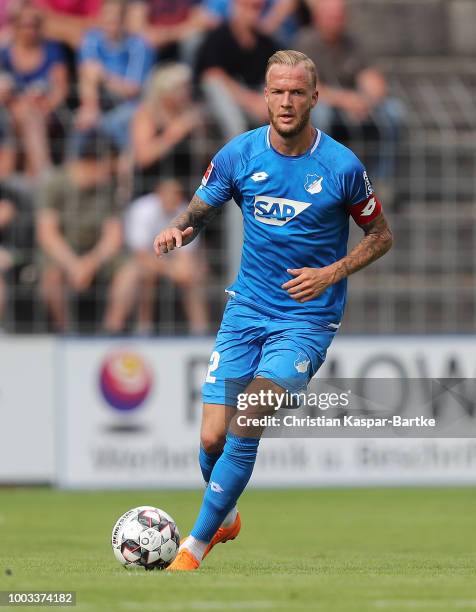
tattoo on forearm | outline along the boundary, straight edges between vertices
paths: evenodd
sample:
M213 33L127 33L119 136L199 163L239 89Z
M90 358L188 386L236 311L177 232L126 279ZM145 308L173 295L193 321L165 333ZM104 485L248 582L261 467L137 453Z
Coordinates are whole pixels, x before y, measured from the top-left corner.
M336 263L335 275L335 282L356 272L373 262L382 256L391 248L393 241L392 233L384 216L381 215L364 227L365 235L356 247L345 257Z
M176 227L181 230L184 230L188 227L193 227L193 234L185 240L187 243L194 239L197 235L213 218L219 214L220 208L209 205L195 195L192 199L186 211L177 216L171 223L171 227Z

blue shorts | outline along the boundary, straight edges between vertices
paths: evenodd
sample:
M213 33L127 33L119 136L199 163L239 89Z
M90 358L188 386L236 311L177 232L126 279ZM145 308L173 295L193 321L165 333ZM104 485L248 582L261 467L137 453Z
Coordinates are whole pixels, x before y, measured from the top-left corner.
M282 318L266 315L230 296L210 360L206 378L202 388L203 403L220 404L236 406L238 394L243 392L251 380L258 376L271 380L292 393L297 393L304 390L325 359L327 350L337 332L299 320Z

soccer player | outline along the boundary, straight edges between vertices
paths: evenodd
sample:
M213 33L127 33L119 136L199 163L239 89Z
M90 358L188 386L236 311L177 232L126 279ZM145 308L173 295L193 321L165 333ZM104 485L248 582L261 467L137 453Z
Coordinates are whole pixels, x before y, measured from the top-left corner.
M244 425L236 411L237 393L262 393L261 397L275 396L286 391L294 393L304 389L325 359L326 352L340 325L346 294L346 277L380 258L392 246L392 235L364 167L352 152L313 126L309 116L318 99L316 66L308 57L300 52L287 50L275 53L268 61L264 93L269 112L270 124L240 135L225 145L212 160L186 212L176 218L172 226L161 232L154 241L155 252L160 255L189 243L232 197L243 213L244 239L241 266L235 283L227 289L229 297L203 388L203 411L199 460L206 487L200 512L191 533L182 543L176 558L168 569L186 571L196 569L215 544L233 539L238 535L241 523L236 504L252 473L263 428ZM356 247L347 255L349 214L364 231L364 236ZM253 406L251 400L246 408L247 417L273 414L274 405Z

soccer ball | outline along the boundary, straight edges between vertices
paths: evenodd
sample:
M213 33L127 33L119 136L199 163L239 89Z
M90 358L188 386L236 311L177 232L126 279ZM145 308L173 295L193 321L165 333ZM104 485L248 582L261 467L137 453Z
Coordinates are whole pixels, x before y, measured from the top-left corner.
M125 567L133 566L146 568L146 570L166 568L175 558L180 544L180 536L179 531L172 517L162 510L151 506L142 506L129 510L118 519L114 526L112 533L112 546L115 557Z

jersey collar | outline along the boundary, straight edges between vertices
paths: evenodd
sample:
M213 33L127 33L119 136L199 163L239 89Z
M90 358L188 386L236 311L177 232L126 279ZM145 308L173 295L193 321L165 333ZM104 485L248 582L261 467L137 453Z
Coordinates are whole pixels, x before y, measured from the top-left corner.
M303 154L304 155L296 156L297 157L301 157L305 155L311 155L314 153L318 146L321 138L321 131L315 127L316 131L314 142L310 149ZM267 130L266 135L266 139L267 147L273 150L274 152L274 149L271 144L270 139L270 131L271 127L269 124Z

